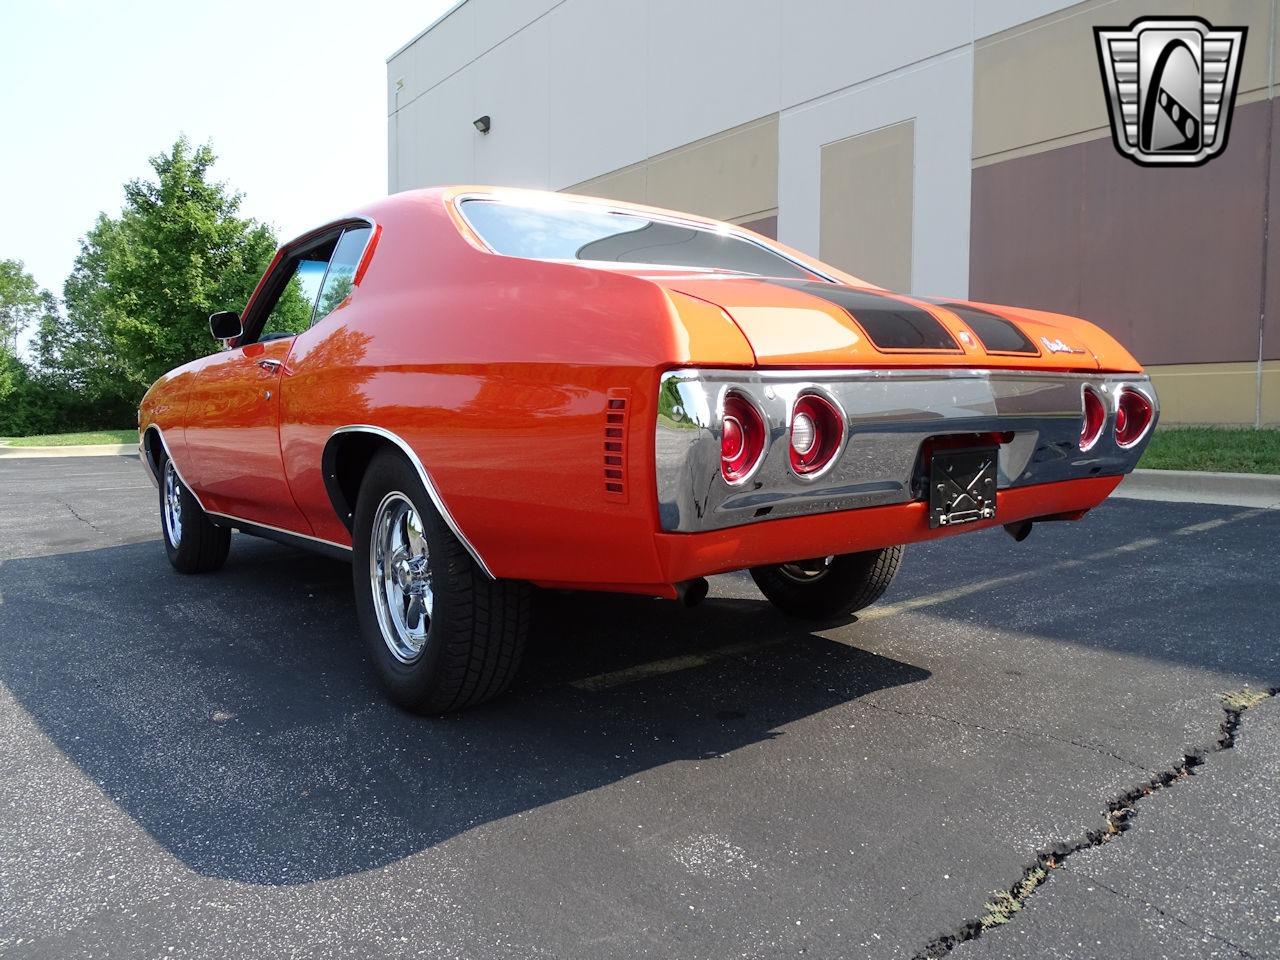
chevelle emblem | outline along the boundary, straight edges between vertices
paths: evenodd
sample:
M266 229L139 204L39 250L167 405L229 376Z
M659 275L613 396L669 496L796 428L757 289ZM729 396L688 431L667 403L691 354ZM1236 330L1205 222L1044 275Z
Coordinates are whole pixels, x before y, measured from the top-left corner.
M1071 346L1066 343L1062 340L1057 338L1053 339L1042 336L1040 338L1041 342L1046 349L1052 353L1083 354L1086 352L1084 349Z

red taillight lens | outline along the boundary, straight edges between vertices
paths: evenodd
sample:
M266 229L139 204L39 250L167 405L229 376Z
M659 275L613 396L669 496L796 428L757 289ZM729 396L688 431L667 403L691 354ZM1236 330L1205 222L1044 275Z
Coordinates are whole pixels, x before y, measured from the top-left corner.
M1116 443L1123 448L1130 447L1140 440L1151 424L1154 412L1150 399L1138 390L1128 387L1122 387L1118 393L1115 429Z
M725 480L730 483L740 483L750 475L758 463L764 448L767 430L762 416L756 407L739 394L728 393L724 401L722 428L721 472Z
M844 419L838 408L824 397L814 394L804 394L798 398L792 411L789 449L791 466L794 472L801 476L811 476L824 470L832 462L844 439Z
M1095 445L1102 432L1106 417L1106 408L1101 396L1095 389L1086 385L1083 389L1083 419L1079 443L1080 451L1087 451Z

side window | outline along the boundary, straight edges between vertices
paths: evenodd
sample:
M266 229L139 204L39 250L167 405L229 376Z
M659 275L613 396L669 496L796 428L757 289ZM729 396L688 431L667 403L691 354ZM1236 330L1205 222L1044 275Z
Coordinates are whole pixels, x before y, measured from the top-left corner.
M291 260L291 275L271 309L263 325L261 339L268 339L282 335L293 335L304 331L310 326L311 318L330 258L334 251L336 238L331 238L324 243L300 252Z
M320 288L313 323L319 322L345 300L351 291L355 274L371 233L370 227L352 227L345 230L337 244Z

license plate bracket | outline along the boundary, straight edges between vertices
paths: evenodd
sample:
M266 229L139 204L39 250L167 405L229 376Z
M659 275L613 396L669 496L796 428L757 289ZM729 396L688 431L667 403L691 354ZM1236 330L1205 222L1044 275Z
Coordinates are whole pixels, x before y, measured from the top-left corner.
M936 449L931 454L929 478L929 528L956 525L995 518L996 512L998 446L985 446L959 449Z

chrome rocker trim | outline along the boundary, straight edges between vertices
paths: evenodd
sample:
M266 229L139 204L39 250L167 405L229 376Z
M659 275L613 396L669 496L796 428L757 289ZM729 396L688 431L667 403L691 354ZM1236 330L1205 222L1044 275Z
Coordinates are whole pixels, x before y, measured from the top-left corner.
M660 524L664 531L691 532L719 529L765 520L908 502L916 498L912 487L921 446L925 438L948 434L1012 432L1015 438L999 448L998 489L1130 472L1138 462L1159 416L1157 397L1146 375L945 368L780 371L683 369L667 372L660 379L655 436L655 460ZM816 391L834 399L846 417L846 437L834 465L817 478L800 478L791 471L787 452L790 412L797 395ZM721 412L725 395L730 389L743 394L765 414L768 435L761 463L746 484L731 487L720 474ZM1115 397L1125 385L1146 395L1153 405L1153 418L1144 435L1129 448L1120 448L1114 438ZM1079 450L1083 388L1088 383L1102 395L1108 412L1101 438L1086 452Z
M222 513L205 511L217 526L230 527L248 535L328 556L334 559L350 562L352 554L351 546L265 524L246 520Z

